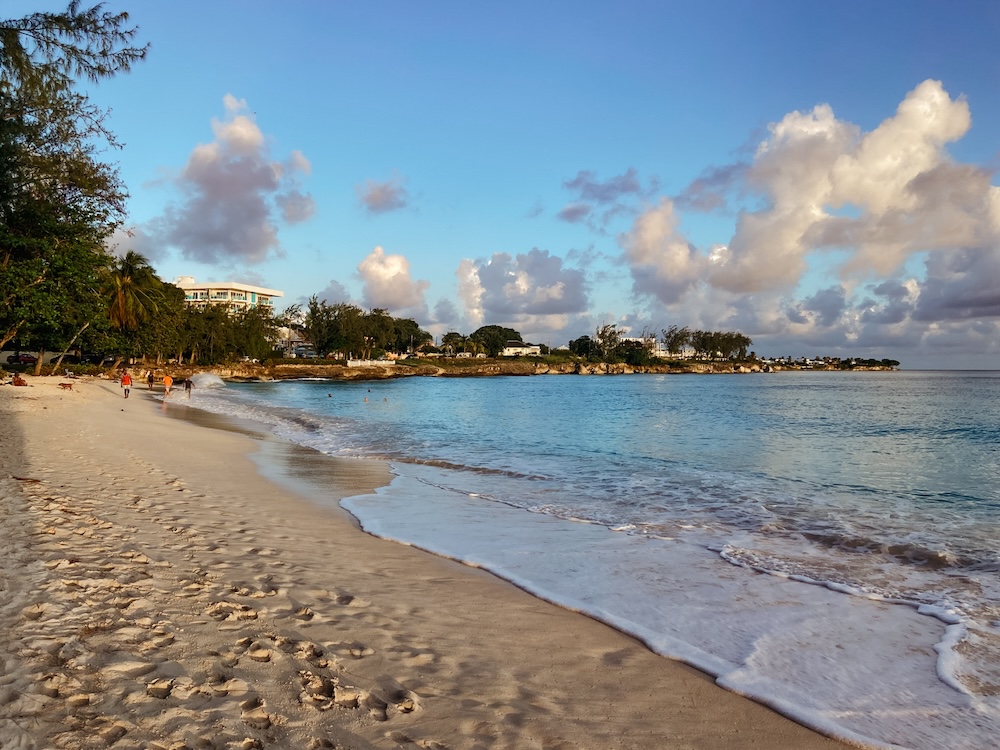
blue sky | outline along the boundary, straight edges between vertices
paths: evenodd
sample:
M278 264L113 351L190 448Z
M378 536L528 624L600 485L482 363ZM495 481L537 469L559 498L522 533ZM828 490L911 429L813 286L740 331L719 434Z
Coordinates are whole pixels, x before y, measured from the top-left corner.
M129 229L115 248L143 251L164 279L241 280L283 290L287 304L318 296L408 316L437 335L493 323L513 327L533 342L559 346L608 322L637 333L674 324L745 332L761 355L871 355L900 359L906 367L1000 368L1000 190L995 186L999 147L1000 5L988 2L384 2L256 1L110 2L107 9L128 11L150 56L130 74L90 90L126 147L112 154L131 193ZM6 18L66 3L7 1Z

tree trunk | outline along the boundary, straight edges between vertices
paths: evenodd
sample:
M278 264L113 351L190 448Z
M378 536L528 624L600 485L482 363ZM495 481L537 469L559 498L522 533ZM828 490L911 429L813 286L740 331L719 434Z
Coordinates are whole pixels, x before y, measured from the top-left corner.
M26 319L22 319L10 327L4 334L2 338L0 338L0 351L4 348L8 342L16 336L19 329L26 323Z
M86 322L83 326L73 337L62 352L59 354L57 359L54 364L56 369L60 366L64 357L70 350L79 336L90 326L90 322Z
M44 360L44 356L45 352L44 348L41 348L38 353L38 357L35 364L34 373L35 376L40 376Z

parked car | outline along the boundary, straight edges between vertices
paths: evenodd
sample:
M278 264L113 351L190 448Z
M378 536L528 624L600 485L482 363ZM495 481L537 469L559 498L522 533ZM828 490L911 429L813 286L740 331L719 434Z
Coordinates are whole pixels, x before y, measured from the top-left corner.
M37 361L37 357L27 353L20 353L11 355L7 357L7 364L35 364Z
M62 357L62 364L70 365L71 364L79 364L81 360L78 356L69 354ZM50 363L55 364L59 359L59 354L50 359Z

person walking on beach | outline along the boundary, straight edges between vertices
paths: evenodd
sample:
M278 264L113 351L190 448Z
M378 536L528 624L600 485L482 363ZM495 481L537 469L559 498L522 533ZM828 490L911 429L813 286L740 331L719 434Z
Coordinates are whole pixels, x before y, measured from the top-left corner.
M124 398L128 399L131 385L132 385L132 379L128 371L124 370L121 379L121 386L124 392Z
M164 375L163 381L165 389L165 393L169 396L173 382L173 378L169 375Z
M151 391L153 388L154 380L155 380L153 372L149 371L147 378L148 388Z
M192 381L190 377L187 377L184 382L184 388L188 399L190 399L192 391L193 385Z

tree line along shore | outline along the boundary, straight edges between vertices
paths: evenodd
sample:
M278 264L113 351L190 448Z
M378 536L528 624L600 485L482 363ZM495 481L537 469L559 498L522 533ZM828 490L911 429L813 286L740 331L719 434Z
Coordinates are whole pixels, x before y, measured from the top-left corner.
M396 362L361 362L348 364L326 360L279 360L260 363L244 362L202 367L181 366L175 363L160 364L139 362L127 367L141 376L151 372L158 382L168 373L177 382L198 373L209 373L231 382L259 382L313 378L336 380L382 380L409 377L469 377L567 375L602 376L641 374L740 374L815 371L894 371L897 367L873 361L845 368L828 362L805 365L799 363L763 364L759 362L736 362L676 361L634 366L623 363L590 362L582 360L552 357L519 357L508 359L432 359L414 358ZM115 377L121 370L87 365L57 369L50 365L42 369L42 375Z

